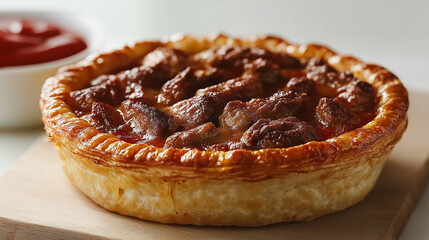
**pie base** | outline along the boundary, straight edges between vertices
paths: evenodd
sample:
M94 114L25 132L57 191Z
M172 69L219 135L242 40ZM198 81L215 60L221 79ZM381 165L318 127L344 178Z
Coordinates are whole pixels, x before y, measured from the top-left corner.
M102 166L93 162L91 158L75 153L68 148L57 143L56 148L62 161L63 169L72 183L86 195L96 203L111 211L155 222L201 225L212 225L257 226L290 221L308 221L326 214L342 210L361 201L373 188L391 151L387 151L378 157L361 154L345 156L360 164L353 164L349 166L304 172L292 172L283 176L256 181L251 181L236 179L223 179L200 177L191 178L175 177L170 178L149 176L144 170L140 169Z

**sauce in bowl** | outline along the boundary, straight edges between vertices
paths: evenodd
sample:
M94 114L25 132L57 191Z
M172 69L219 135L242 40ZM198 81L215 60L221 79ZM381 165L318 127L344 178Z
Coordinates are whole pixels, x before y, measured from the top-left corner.
M38 19L31 19L33 20L14 18L0 18L0 67L18 66L41 63L47 62L71 56L87 48L87 45L80 36L67 31L44 20Z

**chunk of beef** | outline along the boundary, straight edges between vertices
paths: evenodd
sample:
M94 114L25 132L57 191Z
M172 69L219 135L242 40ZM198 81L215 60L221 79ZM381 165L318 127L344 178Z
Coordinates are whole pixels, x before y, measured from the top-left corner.
M102 75L92 80L90 83L91 86L95 86L109 84L109 82L114 82L121 86L121 88L123 91L125 96L123 97L127 98L131 94L142 89L142 85L136 82L137 75L142 74L141 71L144 71L137 68L132 68L134 69L130 70L118 73L119 74Z
M352 111L372 111L375 105L375 94L373 88L369 83L361 81L357 79L353 81L337 90L341 93L334 100L338 102L343 106Z
M260 79L265 83L271 84L276 82L280 80L282 77L279 65L276 63L271 59L269 59L257 58L257 59L251 62L244 65L245 72L246 72L259 75Z
M194 70L188 67L183 71L167 82L162 86L161 91L157 98L158 103L162 103L168 105L173 104L189 97L195 92L193 86L196 82L196 78L194 75Z
M217 117L220 113L228 101L228 100L223 94L218 93L205 94L207 95L193 97L179 102L175 104L169 108L170 113L177 117L182 122L184 130L193 128L206 122L215 122Z
M125 122L123 118L122 117L121 113L111 106L107 104L100 102L95 102L92 106L91 118L94 125L97 129L103 132L110 133L114 133L116 129L120 128L121 126L125 124Z
M138 101L126 100L122 104L120 109L124 117L129 123L133 130L140 138L139 143L147 143L156 146L162 146L164 143L165 137L178 130L180 126L179 122L175 118L175 117L156 108L148 106Z
M196 148L201 147L208 143L208 142L219 134L214 124L210 122L203 124L191 129L185 131L177 132L167 138L165 142L164 148Z
M220 69L212 68L195 70L189 67L164 84L161 89L161 92L158 96L158 102L163 104L170 105L182 100L190 97L194 95L197 90L203 88L222 82L230 78L227 77L237 76L234 72Z
M314 95L315 93L315 82L305 77L295 78L295 77L291 79L290 79L285 88L286 91L291 91L301 93L306 93L309 95Z
M281 118L283 119L274 120L262 119L253 124L243 135L240 142L244 143L247 149L277 148L284 148L299 145L311 141L317 141L318 137L314 128L309 124L294 117Z
M102 132L113 134L122 140L132 143L137 142L139 137L137 135L130 126L123 118L120 112L111 106L107 104L99 102L95 102L92 107L92 112L89 114L81 117L91 123L93 126Z
M242 130L246 129L255 122L260 119L275 119L287 117L296 114L300 108L308 102L309 98L306 94L302 94L291 92L281 91L269 97L265 98L253 99L248 102L236 101L232 101L228 103L219 119L221 126L226 126L236 130Z
M359 126L359 119L352 113L351 113L334 100L330 98L321 98L317 107L316 108L316 120L321 124L318 128L318 133L320 138L324 140L325 139L340 135L355 128Z
M307 66L305 70L307 73L306 75L308 79L313 80L316 84L316 90L319 95L330 97L334 97L338 95L338 89L352 81L356 79L351 72L348 71L339 73L322 60L320 59L311 59Z
M317 59L312 59L309 63L306 68L307 73L306 77L316 83L316 93L322 96L333 97L337 96L337 88L340 87L339 83L337 79L338 73L321 60Z
M353 117L353 115L340 105L331 98L321 98L317 107L316 108L316 116L319 122L323 124L323 125L334 126L340 126L352 121Z
M73 91L70 94L70 104L76 111L87 112L91 112L92 106L95 102L101 102L109 104L114 106L120 104L123 99L123 92L121 83L112 79L101 84L87 88L79 90Z
M239 67L243 65L243 61L250 52L250 48L244 48L237 46L232 46L230 47L224 46L219 48L215 47L209 49L205 51L199 53L194 56L194 61L199 62L205 63L207 65L215 67L224 68L235 68Z
M131 87L134 89L131 91L127 91L128 94L125 97L126 99L143 103L144 104L149 106L153 106L157 103L156 98L157 91L154 90L149 88L145 88L140 85L135 85L134 87L132 83L129 87Z
M193 85L194 87L194 92L199 89L203 88L223 82L230 79L235 78L241 75L241 71L229 70L222 69L211 67L210 67L203 69L199 69L195 71L195 76L197 80L195 85Z
M254 76L245 76L240 77L226 81L216 85L201 89L196 92L196 96L201 96L206 95L209 93L218 93L224 96L227 96L227 99L232 100L238 99L243 100L248 100L252 98L261 96L263 93L263 88L262 83L260 79Z
M259 80L252 78L242 77L237 79L233 79L223 83L204 89L197 91L197 96L178 102L169 108L170 112L183 122L184 129L189 129L206 122L217 122L218 118L226 104L230 101L238 99L246 100L258 96L262 93L262 87L256 87L261 84Z
M172 77L180 71L186 67L186 54L180 50L169 48L164 47L160 47L151 52L145 56L142 62L143 67L160 71L165 72L168 76Z
M288 55L279 53L274 53L263 49L257 48L251 48L239 46L224 46L219 48L217 47L211 48L198 54L194 55L194 61L201 62L211 66L222 68L236 68L241 67L245 64L259 58L268 59L272 59L283 68L300 67L300 62L296 59Z
M323 59L319 58L311 58L306 65L305 70L308 72L326 72L324 73L333 72L337 72L337 71L326 63Z
M162 86L167 80L171 78L169 71L165 68L152 68L140 66L139 67L135 67L129 70L124 71L116 75L120 81L126 82L128 86L132 84L150 87L155 88Z

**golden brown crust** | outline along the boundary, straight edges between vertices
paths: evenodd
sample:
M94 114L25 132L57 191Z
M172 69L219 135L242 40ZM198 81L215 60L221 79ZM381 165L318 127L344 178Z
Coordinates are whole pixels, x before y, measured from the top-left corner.
M317 170L305 173L292 173L262 181L248 182L235 179L185 178L187 177L165 179L161 177L150 177L144 172L123 168L107 167L95 164L85 157L77 156L60 147L58 151L63 163L63 167L69 178L78 188L95 202L112 211L157 222L202 225L223 225L256 226L280 222L310 220L328 213L341 210L362 200L374 185L389 154L375 159L361 159L363 163L340 171L322 170Z
M297 45L275 37L240 39L220 35L209 37L191 37L182 35L158 42L141 42L110 53L92 57L73 66L64 68L54 77L48 79L43 88L40 103L47 132L50 138L59 148L65 162L65 169L72 181L84 192L100 204L114 211L155 221L198 224L221 225L260 225L283 221L309 219L344 208L360 200L371 188L385 160L406 129L408 102L407 92L395 75L378 65L366 64L355 58L340 55L326 47L317 45ZM131 65L146 54L159 46L173 47L188 53L195 53L219 45L241 45L266 49L275 52L285 52L297 58L321 57L338 71L350 70L358 79L371 83L377 94L378 104L376 118L361 128L324 141L312 142L289 148L277 149L217 151L215 152L192 149L164 149L144 144L131 144L120 140L113 135L100 132L88 123L74 114L66 103L66 96L72 91L81 88L93 78ZM117 202L112 205L104 201L102 196L83 183L76 182L76 177L82 175L82 165L94 164L91 168L95 172L107 169L117 174L121 178L138 173L137 179L152 178L170 182L176 182L182 179L192 179L196 186L202 181L211 181L219 186L217 181L230 182L233 187L235 183L242 187L248 183L254 183L248 190L271 179L285 179L292 184L309 184L308 182L295 180L291 176L296 173L311 179L314 174L321 174L328 179L342 179L351 183L357 183L353 177L346 177L355 169L366 165L369 170L364 176L376 176L367 181L364 187L356 193L332 202L336 207L322 206L307 216L296 217L281 211L278 216L249 220L234 217L224 222L219 219L228 219L225 215L216 220L203 217L196 221L198 215L183 217L171 216L171 211L162 217L153 217L131 209L137 205L124 206ZM330 185L325 184L326 195L320 195L325 199L342 190L329 191ZM100 187L108 187L103 183L100 179ZM250 218L259 212L256 208ZM71 171L74 160L74 169L81 170ZM313 187L321 187L317 183ZM98 179L94 176L91 181Z

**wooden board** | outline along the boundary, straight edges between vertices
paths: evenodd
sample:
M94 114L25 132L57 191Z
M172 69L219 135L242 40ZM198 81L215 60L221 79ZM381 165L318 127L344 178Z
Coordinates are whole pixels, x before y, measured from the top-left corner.
M254 228L220 227L204 227L169 225L143 221L109 212L93 203L71 185L61 170L60 162L51 144L42 137L22 157L15 167L0 178L0 239L198 239L362 239L393 239L399 236L425 185L428 172L427 158L429 150L429 141L425 140L429 133L429 129L426 124L429 118L425 103L429 98L428 94L413 92L411 96L412 105L409 116L409 128L387 163L375 188L362 202L348 209L308 222L286 223Z

